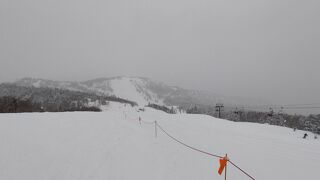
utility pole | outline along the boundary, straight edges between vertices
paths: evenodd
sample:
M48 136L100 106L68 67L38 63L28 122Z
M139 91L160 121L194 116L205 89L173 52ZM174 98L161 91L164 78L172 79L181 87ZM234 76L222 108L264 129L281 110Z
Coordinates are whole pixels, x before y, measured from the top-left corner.
M224 107L223 103L217 103L215 107L216 111L217 113L218 111L218 118L221 118L221 112Z

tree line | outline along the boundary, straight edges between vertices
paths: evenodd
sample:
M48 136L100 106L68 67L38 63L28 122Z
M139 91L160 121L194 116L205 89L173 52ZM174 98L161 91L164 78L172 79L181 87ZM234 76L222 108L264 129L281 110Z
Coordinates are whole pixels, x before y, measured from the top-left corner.
M320 134L320 114L314 115L312 114L307 116L301 115L281 113L267 112L254 111L234 110L227 109L221 113L222 119L230 120L237 122L250 122L257 123L274 125L292 128L295 129L310 131L315 133ZM188 108L185 108L186 112L190 114L204 114L209 115L214 117L218 117L218 112L216 111L214 106L197 105L193 105Z
M149 107L159 110L163 111L170 114L175 114L176 112L173 107L169 108L163 105L154 104L152 103L148 103L147 107Z
M19 86L11 84L0 84L0 112L4 113L17 112L53 112L76 111L101 111L99 107L101 105L106 105L110 101L128 104L135 107L138 103L113 96L103 96L89 93L74 91L58 89L29 87Z

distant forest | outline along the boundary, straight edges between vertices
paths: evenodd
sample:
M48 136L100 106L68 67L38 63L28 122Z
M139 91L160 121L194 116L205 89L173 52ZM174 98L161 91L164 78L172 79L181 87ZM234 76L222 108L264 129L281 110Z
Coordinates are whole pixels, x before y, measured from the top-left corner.
M149 107L159 110L163 111L170 114L174 114L177 112L172 108L174 107L169 108L165 106L161 105L159 105L150 103L146 106Z
M237 122L252 122L257 123L274 125L292 128L295 129L310 131L315 133L320 134L320 114L314 115L302 116L304 115L293 115L282 113L267 112L249 111L242 111L238 110L234 111L231 110L221 111L221 118ZM213 106L207 106L195 105L186 109L186 112L190 114L206 114L211 116L218 117L218 113Z
M136 107L137 103L127 100L112 96L102 96L94 94L82 92L66 90L59 89L45 88L27 87L4 83L5 84L0 84L0 113L32 112L53 112L76 111L101 111L98 106L101 105L106 105L110 101L128 104Z

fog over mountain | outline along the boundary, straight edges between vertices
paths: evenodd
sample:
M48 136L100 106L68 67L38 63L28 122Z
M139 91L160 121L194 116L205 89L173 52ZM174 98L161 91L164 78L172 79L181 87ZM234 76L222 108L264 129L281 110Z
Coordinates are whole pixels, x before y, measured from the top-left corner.
M320 103L320 85L319 81L320 53L320 1L312 0L303 1L295 0L231 0L227 1L217 0L213 1L203 0L132 0L57 0L53 1L37 0L1 0L0 7L0 82L11 82L26 77L32 77L62 81L83 81L99 77L126 76L142 76L186 89L197 89L230 96L264 99L272 104L301 104Z
M225 105L234 107L238 105L252 105L264 103L264 101L257 99L253 99L237 97L230 97L213 93L212 92L197 90L190 90L174 86L165 85L165 83L154 81L148 78L138 77L121 77L101 78L79 82L73 81L57 81L32 78L24 78L13 83L16 85L23 86L28 86L65 89L69 90L100 94L109 96L111 95L137 102L141 106L147 105L148 103L152 103L171 106L171 105L180 106L187 108L190 106L199 105L213 106L217 103L225 103Z

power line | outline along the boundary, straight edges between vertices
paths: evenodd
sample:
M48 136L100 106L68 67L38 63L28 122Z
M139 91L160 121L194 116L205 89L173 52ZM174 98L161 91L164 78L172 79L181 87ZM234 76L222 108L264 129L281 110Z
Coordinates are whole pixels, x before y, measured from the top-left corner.
M296 106L291 105L293 106L238 106L241 107L243 109L247 109L251 110L249 109L258 110L269 110L270 108L275 109L295 109L299 110L308 109L320 109L320 106L302 106L294 105ZM232 108L234 108L233 106Z
M276 107L281 107L286 106L284 107L295 106L305 106L320 105L320 101L319 103L307 103L291 104L261 104L245 105L237 104L234 106L245 107L271 107L269 106ZM231 105L230 107L232 107Z
M307 106L316 105L320 105L320 103L309 103L305 104L293 104L279 105L282 106Z
M283 107L286 109L319 109L320 107L320 106L311 106L307 107Z

